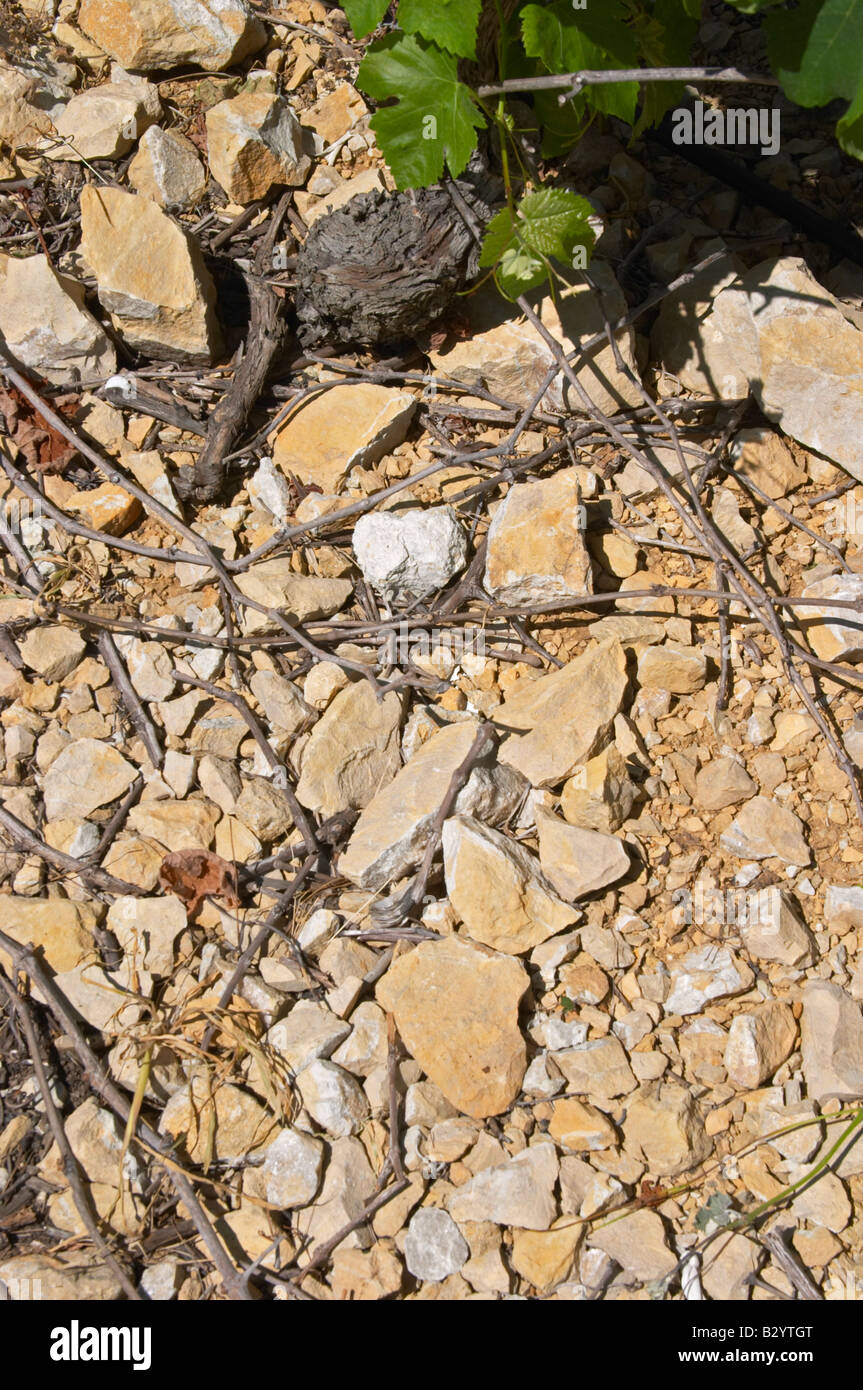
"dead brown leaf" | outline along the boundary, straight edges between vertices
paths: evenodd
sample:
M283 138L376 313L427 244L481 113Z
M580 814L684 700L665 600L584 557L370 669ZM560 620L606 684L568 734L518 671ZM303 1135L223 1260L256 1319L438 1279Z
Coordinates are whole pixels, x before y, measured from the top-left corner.
M15 387L0 385L0 414L5 420L5 432L20 451L30 468L42 473L60 474L76 456L77 450L60 433L53 429ZM73 419L78 407L77 397L57 397L52 406L59 413Z
M165 856L159 869L159 884L164 891L173 893L185 903L190 918L196 915L204 899L209 896L222 898L228 907L236 908L240 907L236 866L213 853L205 850L192 849L172 852Z

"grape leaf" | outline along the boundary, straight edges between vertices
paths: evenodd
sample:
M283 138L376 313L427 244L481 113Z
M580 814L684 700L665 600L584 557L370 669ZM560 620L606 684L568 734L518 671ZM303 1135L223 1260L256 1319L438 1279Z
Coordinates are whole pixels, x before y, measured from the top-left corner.
M343 7L351 24L352 31L357 38L365 37L377 28L388 8L390 0L343 0Z
M655 0L647 24L640 16L636 18L634 29L641 56L647 66L686 66L690 60L692 45L698 30L700 17L700 2L696 0L693 14L691 0L684 0L682 11L680 0ZM637 136L646 128L658 125L666 112L683 100L685 90L683 82L650 82L643 85L641 109L633 134Z
M397 105L380 108L370 122L399 189L429 186L441 178L445 163L453 177L464 171L477 143L476 131L485 126L485 119L474 102L470 88L458 80L457 58L413 35L389 35L373 44L360 65L358 80L365 91L378 100L397 97Z
M401 0L398 13L399 26L407 33L416 33L449 52L469 59L476 56L477 27L483 0Z
M860 157L863 140L863 4L858 0L803 0L793 15L784 11L769 15L765 20L771 64L788 98L805 107L825 105L837 97L844 97L851 105L836 127L839 143L847 152Z
M523 41L526 53L539 59L550 73L566 73L589 69L631 68L637 65L637 45L634 35L623 21L624 9L619 0L605 0L600 10L596 5L575 12L569 0L555 0L549 5L528 4L521 13ZM604 114L617 116L631 124L634 120L638 91L637 82L594 85L586 89L584 95L573 104L578 108L580 99Z
M592 248L594 236L587 219L593 210L587 200L565 190L547 189L524 196L517 208L504 207L489 223L481 249L480 266L497 266L495 278L501 291L511 299L540 284L548 275L547 261L550 256L570 265L576 245Z

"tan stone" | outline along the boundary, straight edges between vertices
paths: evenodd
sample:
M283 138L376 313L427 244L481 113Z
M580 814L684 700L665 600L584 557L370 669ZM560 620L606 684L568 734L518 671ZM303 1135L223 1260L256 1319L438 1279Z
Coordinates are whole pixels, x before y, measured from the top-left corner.
M788 446L777 431L761 427L757 427L740 431L733 442L731 453L735 468L770 497L776 499L783 497L807 481L807 473L797 465Z
M159 118L161 111L158 89L145 80L103 83L74 95L55 119L56 137L49 137L43 144L44 153L53 160L77 162L99 159L116 159L127 153L140 135Z
M547 879L565 901L572 901L599 891L623 877L630 869L630 860L622 841L612 836L564 823L559 818L537 808L536 818L539 840L540 864Z
M104 482L93 490L77 492L65 501L65 509L73 515L77 516L88 526L111 535L122 535L141 518L143 511L141 503L124 489L110 482Z
M859 1006L838 984L824 980L811 980L804 990L801 1029L802 1064L809 1098L820 1103L833 1096L843 1100L856 1100L863 1095L863 1017Z
M266 39L266 29L242 0L195 0L193 12L183 0L137 0L134 8L122 0L83 0L77 15L79 28L129 71L151 71L189 65L213 72L224 70L262 47Z
M82 236L81 253L96 277L100 301L112 318L113 325L131 347L151 357L208 365L220 346L220 332L215 312L215 288L197 242L148 199L113 187L85 184L80 199Z
M347 809L359 810L367 806L379 790L389 784L401 767L399 732L403 703L397 692L390 692L379 702L371 685L363 679L339 692L316 724L303 751L300 780L297 786L297 797L301 804L319 813L325 818Z
M355 467L372 465L404 441L417 404L416 398L405 392L363 381L354 385L339 385L312 397L279 428L272 442L274 463L286 472L295 474L302 482L318 484L327 493L336 492L348 472Z
M368 113L368 108L357 90L349 83L345 82L323 95L302 113L301 124L314 130L329 146L352 129L354 124Z
M494 711L494 719L502 728L526 731L508 736L500 750L501 761L515 767L536 787L553 785L572 775L576 767L595 755L607 741L627 685L624 650L616 641L608 641L590 649L559 670L532 680L519 682L503 704Z
M753 796L757 790L757 785L738 761L732 758L721 757L712 759L698 773L695 779L696 801L704 810L715 811Z
M625 1282L652 1281L666 1277L674 1268L678 1260L668 1247L661 1217L655 1212L647 1210L636 1210L620 1220L592 1232L587 1239L592 1248L604 1251L621 1266Z
M0 923L4 932L22 946L29 944L42 952L49 966L56 972L71 970L86 960L95 958L96 953L93 930L103 915L102 907L58 898L43 899L4 895L0 900ZM5 952L0 951L0 962L8 973L11 969L11 960Z
M500 1164L484 1168L452 1193L447 1200L448 1213L458 1222L492 1222L496 1224L541 1231L548 1230L557 1213L554 1190L559 1174L559 1164L554 1145L550 1142L539 1142Z
M667 690L674 694L691 694L703 688L706 680L706 658L701 652L693 648L683 648L666 645L650 645L643 653L638 664L638 681L640 685Z
M56 273L44 255L16 258L0 254L0 331L10 354L22 366L33 370L56 384L113 373L117 358L109 339L95 318L84 306L84 287L70 277Z
M113 801L124 793L137 776L137 769L109 744L89 737L71 742L53 761L43 779L43 790L47 820L54 820L86 817L94 810Z
M609 834L617 830L630 815L636 795L636 788L629 778L624 758L614 744L609 744L602 752L591 758L568 779L561 792L561 810L567 822L586 831Z
M552 1113L549 1124L549 1132L557 1143L573 1152L609 1149L616 1146L617 1140L614 1127L604 1114L593 1106L572 1098L551 1102Z
M236 576L237 587L249 598L268 607L278 608L291 622L303 622L310 619L330 616L344 605L353 590L352 582L341 579L331 579L300 575L290 569L290 557L260 561ZM266 617L248 609L244 616L244 625L247 632L257 631L270 621Z
M774 1000L749 1013L735 1015L732 1020L724 1055L724 1064L730 1080L742 1088L753 1090L767 1081L794 1050L797 1034L796 1020L789 1006Z
M249 1154L267 1145L275 1136L276 1121L264 1106L236 1086L215 1082L200 1072L182 1089L170 1097L163 1111L159 1126L160 1131L182 1142L183 1148L192 1162L201 1163L209 1156L221 1161L244 1160Z
M499 603L518 606L551 602L592 593L592 570L584 538L585 520L576 468L570 468L538 481L512 486L495 513L489 532L484 586Z
M623 1126L626 1146L644 1157L652 1174L658 1177L672 1177L701 1162L711 1152L712 1144L705 1131L703 1117L693 1094L688 1088L669 1083L657 1088L650 1086L628 1101L626 1117Z
M821 604L802 606L793 610L795 618L807 641L818 656L824 661L857 663L863 660L863 631L861 627L860 612L863 605L863 578L855 574L844 573L826 577L808 586L803 591L802 597L824 600ZM831 600L852 601L857 607L845 608L832 605Z
M0 142L14 150L21 149L35 149L41 142L41 138L54 130L53 122L47 110L41 108L45 93L41 90L38 76L32 71L25 72L3 63L0 67ZM14 167L13 172L3 177L15 177Z
M41 624L29 632L19 644L19 652L27 667L50 681L63 681L81 661L86 651L86 645L77 631L70 627Z
M338 872L362 888L380 889L421 862L438 809L449 786L453 772L466 757L479 727L475 719L446 725L424 743L387 786L381 789L360 815L346 849L339 857ZM475 814L487 824L505 820L519 805L524 795L524 782L504 768L478 766L458 796L453 810L464 815Z
M186 908L178 898L171 896L148 898L121 895L114 899L109 910L107 922L131 962L155 975L164 976L171 974L174 966L174 942L187 923Z
M302 149L302 132L292 108L284 98L262 92L245 92L209 108L206 113L209 164L211 173L233 202L245 204L264 197L274 185L294 187L303 183L312 162Z
M721 847L738 858L758 860L775 856L791 864L805 866L811 862L811 854L804 838L802 822L790 809L767 797L757 796L747 802L720 838Z
M607 1036L586 1042L574 1047L552 1052L550 1056L565 1078L568 1090L595 1100L606 1101L633 1091L637 1084L623 1046L615 1036Z
M167 799L140 803L130 811L127 822L129 829L164 844L166 851L197 848L209 848L212 843L216 825L221 815L219 808L206 799L191 798L181 801Z
M584 1239L586 1228L585 1224L563 1216L548 1231L540 1232L514 1228L510 1263L517 1273L535 1288L548 1291L570 1278L573 1273L576 1257Z
M130 163L127 172L129 182L136 192L151 199L164 208L183 208L197 204L206 189L207 175L195 146L177 131L153 125L141 137L136 154Z
M393 1013L404 1044L450 1102L463 1112L477 1119L502 1112L518 1095L526 1065L525 1045L518 1027L518 1004L530 980L521 963L477 945L450 938L438 942L425 942L395 960L376 988L380 1006Z
M578 913L558 898L541 873L539 863L523 846L468 816L453 816L445 822L442 835L447 890L450 901L473 939L507 954L520 955L577 921Z

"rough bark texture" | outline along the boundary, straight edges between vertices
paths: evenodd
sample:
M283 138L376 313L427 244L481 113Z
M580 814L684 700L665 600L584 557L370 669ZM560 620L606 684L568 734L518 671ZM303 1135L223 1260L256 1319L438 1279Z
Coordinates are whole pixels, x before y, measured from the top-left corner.
M419 333L446 310L454 296L476 272L477 252L474 240L445 188L435 188L395 194L376 192L355 196L346 206L316 221L299 253L297 268L297 309L302 347L313 350L324 344L393 342ZM460 179L458 186L481 226L488 220L489 208L472 183ZM484 192L491 191L486 178Z

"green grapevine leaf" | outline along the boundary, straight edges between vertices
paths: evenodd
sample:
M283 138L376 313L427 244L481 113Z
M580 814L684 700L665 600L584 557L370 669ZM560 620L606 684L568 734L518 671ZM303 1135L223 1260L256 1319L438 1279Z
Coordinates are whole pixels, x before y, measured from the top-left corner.
M603 0L602 6L591 5L582 10L573 10L571 0L555 0L551 5L528 4L521 13L523 41L526 53L539 59L550 73L564 73L590 69L630 68L636 66L638 58L635 36L623 21L624 9L619 0ZM585 90L583 99L600 112L633 123L638 93L638 83L598 84Z
M682 11L680 0L655 0L649 18L637 17L634 28L640 54L647 66L686 66L690 60L692 45L698 30L700 19L700 4L695 0L695 14L690 3L684 3ZM684 83L654 83L643 85L641 111L633 132L636 137L646 128L658 125L667 110L678 105L684 97Z
M343 7L351 24L352 31L357 38L365 37L376 29L380 23L389 5L390 0L343 0Z
M445 164L454 177L464 170L477 143L476 131L485 126L485 119L475 104L470 88L458 80L457 58L413 35L389 35L371 46L360 66L358 80L365 91L378 100L397 97L397 105L380 108L370 122L399 189L429 186L442 178Z
M514 210L509 207L504 208L489 223L481 250L480 266L497 266L496 279L501 291L512 299L541 283L548 275L548 258L553 257L570 265L577 245L589 251L595 238L587 220L593 209L586 200L565 190L547 189L525 196Z
M860 157L863 138L863 3L859 0L804 0L795 11L771 14L765 20L770 61L785 92L792 100L805 107L824 105L838 97L846 98L852 105L836 126L839 142L846 151Z
M416 33L449 52L465 58L476 58L477 30L482 0L401 0L398 13L399 26L407 33Z

